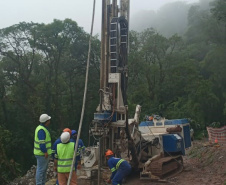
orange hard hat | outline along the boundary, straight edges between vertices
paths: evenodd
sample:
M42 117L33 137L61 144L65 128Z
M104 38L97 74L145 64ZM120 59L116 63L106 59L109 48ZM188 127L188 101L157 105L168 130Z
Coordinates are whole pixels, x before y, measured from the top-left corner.
M108 156L114 155L114 154L109 148L105 153L106 158Z
M69 132L71 136L72 131L71 133L71 129L67 128L66 128L62 131L65 132Z

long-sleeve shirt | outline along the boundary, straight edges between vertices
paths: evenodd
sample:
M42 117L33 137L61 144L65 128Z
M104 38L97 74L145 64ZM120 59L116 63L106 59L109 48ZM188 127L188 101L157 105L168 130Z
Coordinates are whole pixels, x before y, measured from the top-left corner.
M77 152L79 155L81 159L81 151L84 151L85 149L84 143L83 143L82 139L79 139ZM76 139L72 138L71 137L70 141L76 143Z
M38 138L41 142L41 140L45 140L46 138L46 134L44 130L42 129L41 128L38 132ZM46 145L44 142L43 144L39 144L40 146L41 151L44 153L46 153L47 152ZM49 129L42 124L39 125L41 125L47 129L47 130Z
M81 161L81 150L85 148L85 147L82 140L80 139L79 139L77 151L76 157L76 161L75 166L77 169L77 164L76 163L79 161ZM76 139L72 138L71 137L70 142L72 142L76 143Z
M114 179L113 178L115 175L120 164L121 163L117 163L121 160L125 161L123 159L119 158L112 157L110 158L109 158L107 162L110 169L112 173L111 177L110 178L110 179Z
M57 146L57 144L61 143L61 139L59 137L54 143L52 149L52 156L53 160L55 157L55 153Z

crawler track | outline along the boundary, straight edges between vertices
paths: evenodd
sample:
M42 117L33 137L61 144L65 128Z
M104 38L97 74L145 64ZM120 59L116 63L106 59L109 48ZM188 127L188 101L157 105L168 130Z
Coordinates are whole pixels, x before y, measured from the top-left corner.
M162 179L163 178L168 178L173 176L179 173L183 170L183 160L182 156L177 156L173 157L172 156L168 157L165 157L158 160L152 162L150 166L150 170L153 175L157 176Z

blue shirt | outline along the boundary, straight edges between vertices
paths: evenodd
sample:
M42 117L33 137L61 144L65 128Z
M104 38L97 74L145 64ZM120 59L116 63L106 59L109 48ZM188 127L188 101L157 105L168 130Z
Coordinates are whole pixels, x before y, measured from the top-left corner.
M38 132L38 139L41 140L45 140L46 138L46 134L44 130L42 129L41 128ZM44 144L40 144L40 148L43 153L46 153L47 151L45 142ZM41 125L47 129L47 130L49 129L42 124L39 125Z
M52 158L54 159L55 155L56 147L57 149L57 144L61 143L61 139L59 137L54 143L52 149Z
M77 152L79 153L81 159L81 151L84 151L85 149L84 143L83 143L82 139L79 139ZM76 143L76 139L72 138L71 137L70 141Z
M109 178L112 179L113 179L113 178L117 171L116 168L116 166L120 159L121 161L121 158L110 157L112 158L109 158L107 162L110 169L112 173L111 177Z

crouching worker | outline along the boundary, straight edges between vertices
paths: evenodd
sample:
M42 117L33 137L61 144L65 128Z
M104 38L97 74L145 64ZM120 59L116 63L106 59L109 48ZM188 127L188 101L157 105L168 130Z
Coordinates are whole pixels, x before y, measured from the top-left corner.
M73 158L75 146L75 144L74 142L70 142L70 133L68 132L63 132L60 137L62 143L59 143L56 148L55 154L54 165L54 171L57 172L59 184L62 185L67 185L67 181L68 181L72 163L73 162ZM71 180L70 185L77 185L77 178L75 170L75 168L74 166Z
M109 180L108 179L108 183L112 183L112 185L121 185L122 183L123 178L125 178L131 171L131 167L129 163L125 160L120 158L116 158L115 159L114 154L109 148L105 153L105 155L108 161L107 162L110 169L112 173L112 174Z

